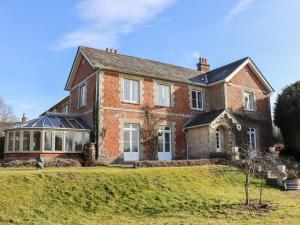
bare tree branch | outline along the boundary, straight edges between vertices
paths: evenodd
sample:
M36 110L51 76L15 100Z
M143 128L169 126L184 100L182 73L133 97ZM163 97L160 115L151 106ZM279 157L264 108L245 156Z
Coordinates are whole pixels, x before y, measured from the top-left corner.
M16 119L16 118L13 111L12 107L10 106L0 97L0 121L11 121Z

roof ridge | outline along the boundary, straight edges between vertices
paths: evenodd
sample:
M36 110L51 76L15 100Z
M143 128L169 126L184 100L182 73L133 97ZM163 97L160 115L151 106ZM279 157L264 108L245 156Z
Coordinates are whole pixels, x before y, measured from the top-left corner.
M155 63L159 63L159 64L171 66L184 69L193 71L194 72L199 72L199 76L201 73L201 71L195 70L191 68L186 67L173 64L159 61L154 60L150 59L143 58L135 56L128 55L117 53L114 55L119 55L125 57L136 59L150 61ZM103 50L91 47L81 45L81 46L78 47L81 48L86 48L98 51L109 54L112 54Z
M205 73L201 74L202 75L209 73L213 71L219 70L231 65L236 63L240 61L244 61L243 62L248 59L252 59L251 58L247 56L248 57L245 57L230 63L224 65L216 68Z

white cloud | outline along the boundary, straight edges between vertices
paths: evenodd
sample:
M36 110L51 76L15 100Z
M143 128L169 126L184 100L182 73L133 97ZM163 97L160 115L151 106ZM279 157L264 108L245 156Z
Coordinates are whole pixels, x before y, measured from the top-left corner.
M197 61L200 57L200 52L199 51L195 51L191 53L191 55L193 59L197 59Z
M246 9L247 9L247 8L253 0L238 0L238 1L230 11L229 11L224 20L224 23L227 25L229 25L234 17L238 14Z
M55 44L54 49L63 49L72 47L76 47L79 45L88 45L96 47L115 47L118 43L119 37L130 32L140 25L144 24L154 18L158 14L175 1L176 0L100 0L80 0L75 9L75 15L81 19L83 23L80 27L66 34L59 40Z

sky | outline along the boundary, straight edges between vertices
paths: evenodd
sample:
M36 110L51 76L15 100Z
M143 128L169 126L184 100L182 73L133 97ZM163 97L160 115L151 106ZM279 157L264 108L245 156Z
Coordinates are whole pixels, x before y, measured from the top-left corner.
M276 91L272 96L273 104L277 94L286 86L300 79L300 0L294 0L133 0L49 0L45 1L29 0L3 0L0 4L0 48L2 53L0 57L0 95L8 104L12 106L17 117L21 117L24 112L30 119L36 117L69 94L64 89L78 46L83 45L102 49L113 48L124 54L160 61L196 69L196 64L199 56L206 57L212 69L247 56L251 57Z

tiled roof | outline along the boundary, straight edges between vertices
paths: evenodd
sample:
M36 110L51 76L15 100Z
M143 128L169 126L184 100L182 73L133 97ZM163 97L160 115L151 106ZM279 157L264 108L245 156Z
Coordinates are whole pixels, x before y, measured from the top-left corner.
M246 57L244 58L239 60L223 66L212 70L208 72L202 74L198 76L191 78L191 81L206 84L211 84L219 81L224 80L248 59L248 57Z
M205 113L201 113L194 115L190 121L185 125L185 128L187 128L201 125L208 124L215 120L224 110L224 109L221 110L213 111Z
M150 75L156 76L159 78L175 79L175 80L187 82L191 82L190 78L194 77L201 74L201 72L196 70L169 64L156 61L129 56L117 53L118 54L111 53L97 49L81 46L80 48L83 52L94 65L100 67L117 69L135 73L149 74Z

